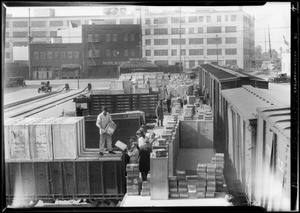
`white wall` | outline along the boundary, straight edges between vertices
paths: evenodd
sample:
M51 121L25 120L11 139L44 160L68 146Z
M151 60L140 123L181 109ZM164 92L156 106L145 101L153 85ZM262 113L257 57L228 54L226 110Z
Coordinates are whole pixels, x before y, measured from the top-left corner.
M290 64L291 57L289 52L285 53L282 53L281 56L282 56L281 67L282 67L281 70L282 73L287 73L288 76L290 76L291 70L291 62Z

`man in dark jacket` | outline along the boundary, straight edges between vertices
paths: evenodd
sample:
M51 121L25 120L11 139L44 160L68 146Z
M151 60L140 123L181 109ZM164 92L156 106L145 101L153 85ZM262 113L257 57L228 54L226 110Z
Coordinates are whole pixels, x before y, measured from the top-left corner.
M147 176L150 170L150 157L151 149L149 145L150 144L145 144L141 146L140 145L139 156L140 156L139 161L139 169L141 173L143 182L144 181L147 181Z
M159 121L161 121L161 126L163 126L163 121L164 117L163 112L162 101L158 101L158 105L156 107L157 124L159 127Z

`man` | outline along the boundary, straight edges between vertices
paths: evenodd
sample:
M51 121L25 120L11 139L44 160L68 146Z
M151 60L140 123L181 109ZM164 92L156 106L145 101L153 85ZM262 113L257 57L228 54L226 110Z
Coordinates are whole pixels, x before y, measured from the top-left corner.
M115 124L114 123L111 118L110 114L107 112L107 108L103 106L102 113L99 114L97 118L96 124L99 129L100 137L99 148L100 146L100 150L99 154L101 158L103 155L105 143L106 143L108 149L110 154L114 154L116 153L112 151L112 136L106 132L106 127L111 123Z
M146 87L149 88L150 88L150 79L148 78L146 82Z
M171 94L171 90L167 96L167 109L169 114L171 114L171 102L173 95Z
M161 121L161 126L163 126L163 120L164 118L162 105L162 101L158 101L158 104L156 108L157 123L158 127L159 125L159 121Z

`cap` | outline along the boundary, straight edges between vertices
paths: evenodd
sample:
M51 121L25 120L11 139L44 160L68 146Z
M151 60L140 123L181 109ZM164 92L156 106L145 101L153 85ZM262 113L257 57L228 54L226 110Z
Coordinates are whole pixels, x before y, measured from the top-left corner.
M107 112L107 107L102 107L102 110L106 110Z

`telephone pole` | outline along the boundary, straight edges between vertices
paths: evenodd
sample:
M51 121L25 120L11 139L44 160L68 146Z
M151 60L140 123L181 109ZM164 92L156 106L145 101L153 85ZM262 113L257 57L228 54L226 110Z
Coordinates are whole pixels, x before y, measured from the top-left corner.
M180 41L179 39L180 51L180 71L179 69L181 75L182 69L182 65L181 50L181 7L179 7L180 16L179 23L180 28L179 31L179 35Z
M29 23L28 27L29 25L28 40L28 67L29 67L28 71L29 79L30 80L32 79L31 72L31 61L30 52L31 42L33 38L31 36L31 28L30 13L30 8L28 8L29 14Z

